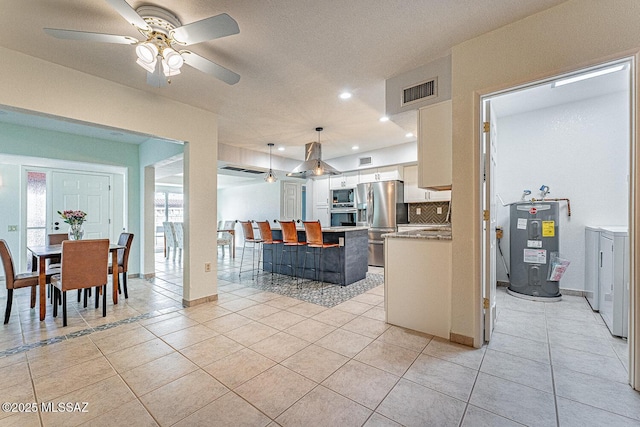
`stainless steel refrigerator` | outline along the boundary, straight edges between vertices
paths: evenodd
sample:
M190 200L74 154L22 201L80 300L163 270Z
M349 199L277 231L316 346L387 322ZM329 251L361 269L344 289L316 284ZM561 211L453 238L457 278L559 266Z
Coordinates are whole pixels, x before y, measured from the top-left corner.
M369 239L368 264L374 266L384 266L384 240L380 235L397 231L397 224L408 224L408 206L404 201L404 183L400 181L383 181L377 182L358 184L356 191L357 225L369 227Z

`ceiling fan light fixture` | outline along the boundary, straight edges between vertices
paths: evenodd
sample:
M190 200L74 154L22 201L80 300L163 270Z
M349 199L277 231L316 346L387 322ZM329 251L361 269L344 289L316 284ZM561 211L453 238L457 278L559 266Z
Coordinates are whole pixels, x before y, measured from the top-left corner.
M164 49L162 54L164 59L166 62L167 66L173 70L179 70L183 66L184 62L183 58L178 52L171 48L169 47Z
M136 53L140 61L150 64L156 61L156 58L158 54L158 49L156 45L152 43L146 42L142 42L144 43L139 43L136 47Z
M180 69L178 68L173 68L168 65L167 61L163 58L162 60L162 64L163 72L166 77L169 77L177 75L181 73Z
M148 63L138 58L136 62L137 64L146 70L151 73L154 73L156 68L157 62L155 59L152 62Z

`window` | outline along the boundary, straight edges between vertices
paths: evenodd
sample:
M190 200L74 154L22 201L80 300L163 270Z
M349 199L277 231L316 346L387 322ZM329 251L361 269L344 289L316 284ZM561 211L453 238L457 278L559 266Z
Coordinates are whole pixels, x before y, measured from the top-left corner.
M183 193L172 193L164 191L166 192L155 192L155 220L156 232L155 247L156 251L162 251L164 247L163 232L163 222L167 221L172 222L183 222L183 214L184 210L183 205Z
M42 172L28 171L27 176L27 246L32 246L45 245L47 232L46 217L47 192L46 189L46 173Z

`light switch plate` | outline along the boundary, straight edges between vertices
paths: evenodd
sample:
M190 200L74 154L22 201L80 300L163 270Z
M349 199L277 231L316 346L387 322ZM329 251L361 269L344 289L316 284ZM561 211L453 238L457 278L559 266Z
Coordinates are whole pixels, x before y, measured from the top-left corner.
M9 225L8 227L8 231L11 232L16 232L17 230L17 225Z
M442 207L437 207L437 214L442 214L443 212L443 211Z
M417 207L419 208L416 208L416 215L421 215L421 208Z

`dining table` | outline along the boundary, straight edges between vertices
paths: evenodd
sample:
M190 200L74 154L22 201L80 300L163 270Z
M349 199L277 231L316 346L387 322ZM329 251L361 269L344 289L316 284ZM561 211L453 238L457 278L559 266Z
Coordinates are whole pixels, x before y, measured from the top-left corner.
M235 236L235 231L232 227L231 229L217 229L217 232L220 233L225 232L230 234L231 235L232 249L232 258L235 258L236 253Z
M39 298L40 320L44 320L46 313L46 288L47 284L46 277L46 260L51 258L60 257L62 253L62 244L57 244L53 245L28 246L27 250L31 252L32 256L32 271L38 271L39 275ZM123 245L109 244L109 250L111 254L114 274L112 275L113 295L113 303L118 305L118 281L119 277L117 265L118 265L118 250L127 248Z

